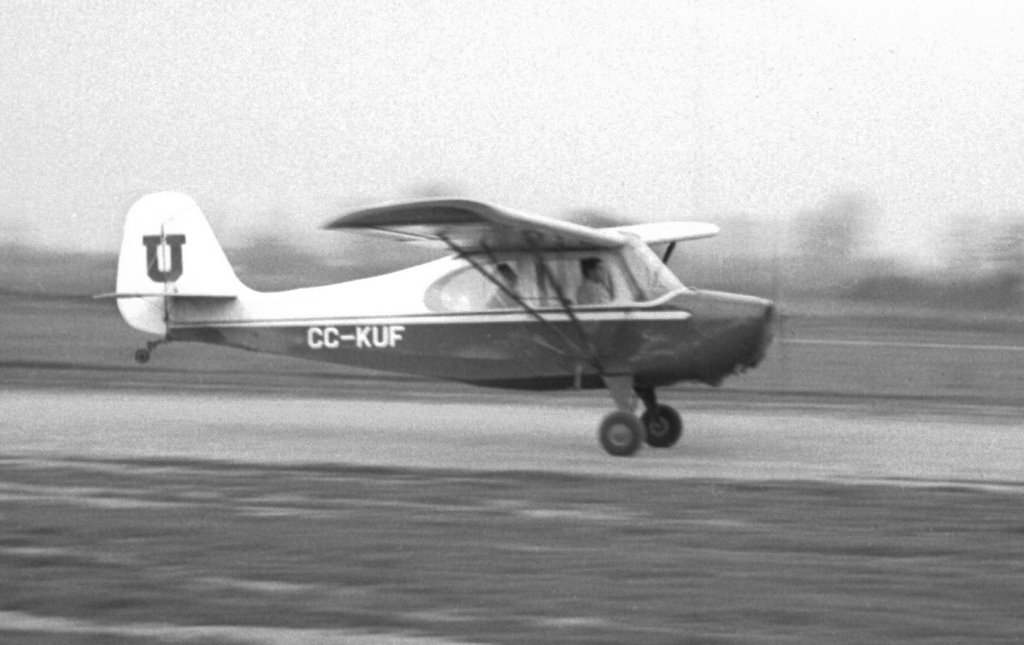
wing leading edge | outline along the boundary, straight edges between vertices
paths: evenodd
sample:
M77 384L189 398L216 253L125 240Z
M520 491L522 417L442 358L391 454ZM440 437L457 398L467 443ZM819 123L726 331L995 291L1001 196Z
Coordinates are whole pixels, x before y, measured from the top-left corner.
M634 236L649 244L702 238L717 234L718 229L715 225L692 222L669 222L606 228L596 228L467 199L443 198L392 203L356 210L339 216L324 227L331 230L357 230L378 234L408 242L431 242L452 243L464 251L563 250L617 248L627 243L629 236Z

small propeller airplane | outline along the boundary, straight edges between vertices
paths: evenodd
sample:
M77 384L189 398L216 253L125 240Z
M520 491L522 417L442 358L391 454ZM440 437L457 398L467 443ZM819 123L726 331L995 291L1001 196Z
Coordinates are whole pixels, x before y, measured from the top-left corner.
M195 200L181 193L163 192L145 195L128 210L119 257L115 292L96 297L116 299L121 315L131 327L160 336L135 353L135 361L146 364L154 347L172 341L193 341L487 386L532 390L608 388L616 409L599 423L599 442L610 455L632 456L644 442L655 449L673 446L683 434L682 419L672 407L657 402L656 388L687 380L717 385L727 376L758 365L771 341L773 303L751 296L697 290L684 286L665 264L678 242L717 235L717 226L694 222L666 222L597 228L465 199L439 198L388 204L348 212L328 223L326 229L360 231L410 242L442 245L452 252L447 257L384 275L331 285L274 292L254 291L240 282ZM665 247L661 258L651 247ZM640 401L645 411L635 416Z

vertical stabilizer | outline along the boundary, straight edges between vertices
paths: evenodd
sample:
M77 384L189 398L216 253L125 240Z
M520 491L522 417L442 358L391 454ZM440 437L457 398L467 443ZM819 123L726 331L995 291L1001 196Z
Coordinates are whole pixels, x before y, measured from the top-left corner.
M187 195L173 192L147 194L132 205L126 217L123 237L118 263L116 290L120 312L128 324L139 330L162 335L166 333L167 303L171 297L234 298L248 290L238 279L207 221L195 201Z

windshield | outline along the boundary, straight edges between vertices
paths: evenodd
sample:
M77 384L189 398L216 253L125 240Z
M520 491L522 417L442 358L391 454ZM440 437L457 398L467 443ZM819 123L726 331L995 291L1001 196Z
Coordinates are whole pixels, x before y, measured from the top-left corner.
M632 276L640 293L640 299L646 301L653 300L670 292L684 288L683 284L649 247L637 238L632 237L622 251L622 257L627 269Z

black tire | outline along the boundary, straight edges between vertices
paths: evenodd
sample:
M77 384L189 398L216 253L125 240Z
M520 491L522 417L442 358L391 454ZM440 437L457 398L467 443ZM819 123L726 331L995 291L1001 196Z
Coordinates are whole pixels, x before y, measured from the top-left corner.
M148 362L150 358L150 350L142 348L135 351L134 357L135 361L140 364L144 364Z
M683 425L681 417L675 409L669 406L659 404L655 410L655 415L650 411L645 411L641 418L645 431L645 439L648 445L657 448L667 448L677 444L683 433Z
M638 450L642 443L645 432L639 420L634 415L624 412L619 411L608 414L602 421L599 428L599 437L602 447L610 454L614 456L631 456Z

